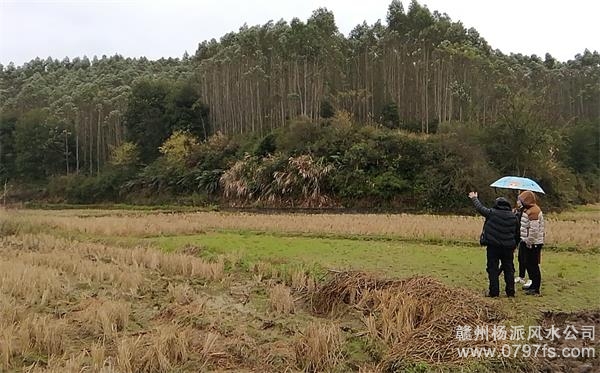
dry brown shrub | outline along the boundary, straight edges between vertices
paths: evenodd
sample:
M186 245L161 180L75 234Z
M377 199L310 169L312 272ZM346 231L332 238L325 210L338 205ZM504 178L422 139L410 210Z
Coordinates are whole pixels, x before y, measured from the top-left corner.
M331 371L342 361L343 353L344 338L339 327L334 324L322 324L317 322L313 322L307 326L303 333L293 342L295 350L297 366L306 372Z
M293 297L291 293L291 289L283 284L277 284L269 290L269 301L271 309L276 312L280 314L287 314L294 313L295 309L295 302Z

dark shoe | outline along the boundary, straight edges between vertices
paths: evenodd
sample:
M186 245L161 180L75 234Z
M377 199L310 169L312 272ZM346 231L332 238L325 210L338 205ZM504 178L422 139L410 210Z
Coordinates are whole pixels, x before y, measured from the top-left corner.
M524 292L526 293L524 294L529 295L540 295L540 292L538 290L530 289Z
M515 296L515 294L507 294L507 297L512 298L516 297Z
M499 294L495 295L493 295L489 293L485 296L491 298L495 298L499 297Z

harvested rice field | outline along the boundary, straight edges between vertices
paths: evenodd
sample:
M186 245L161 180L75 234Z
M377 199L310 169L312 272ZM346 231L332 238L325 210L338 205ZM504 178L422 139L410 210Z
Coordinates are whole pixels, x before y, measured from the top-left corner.
M600 371L598 337L548 341L546 348L588 349L596 356L556 357L520 353L500 354L508 338L460 338L465 326L489 330L556 326L584 330L600 328L600 210L594 208L549 217L547 245L542 258L542 297L528 297L519 290L516 298L486 299L485 251L475 244L483 221L476 217L409 215L194 213L145 212L121 210L0 210L0 371L5 372L478 372ZM495 356L462 356L460 352L470 348L495 349ZM519 344L541 344L532 339Z

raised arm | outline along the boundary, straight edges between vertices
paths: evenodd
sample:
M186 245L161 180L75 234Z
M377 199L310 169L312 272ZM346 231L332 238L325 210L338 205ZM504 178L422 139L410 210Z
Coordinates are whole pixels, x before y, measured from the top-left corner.
M486 207L479 201L477 192L469 192L469 197L472 201L476 209L479 213L485 217L488 217L492 210Z

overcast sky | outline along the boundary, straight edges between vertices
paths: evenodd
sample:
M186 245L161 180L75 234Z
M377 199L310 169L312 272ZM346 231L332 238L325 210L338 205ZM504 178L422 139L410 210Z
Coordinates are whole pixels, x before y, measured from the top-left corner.
M65 57L113 55L117 53L127 57L145 56L151 59L163 57L181 57L185 51L193 55L199 42L213 38L218 39L227 32L236 31L245 23L251 26L281 19L289 21L295 16L305 21L316 8L325 7L333 11L339 30L347 36L350 30L366 20L370 25L380 19L384 22L390 0L216 0L212 1L152 0L91 1L87 0L0 0L0 63L5 65L11 61L19 65L36 57L45 58L49 56L60 59ZM459 20L467 27L475 27L492 47L510 53L536 54L542 57L548 52L561 61L571 59L586 48L600 51L600 34L598 23L600 12L600 0L419 0L430 9L447 13L454 21ZM408 8L410 0L403 0L404 8Z

